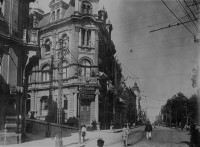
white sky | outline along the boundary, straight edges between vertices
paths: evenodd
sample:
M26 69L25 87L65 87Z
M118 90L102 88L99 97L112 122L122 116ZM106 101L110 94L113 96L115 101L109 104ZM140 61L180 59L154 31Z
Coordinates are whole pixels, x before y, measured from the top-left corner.
M147 110L151 120L153 120L160 110L161 106L165 103L167 99L172 97L175 93L181 92L187 96L190 96L195 93L195 89L192 88L191 78L192 74L192 69L196 64L198 53L199 44L194 43L193 36L184 26L175 27L151 33L148 31L168 25L177 20L164 5L160 0L106 0L100 0L100 9L104 4L114 29L112 35L113 40L117 51L117 57L122 64L123 74L126 77L130 76L134 78L136 77L140 78L134 80L129 78L127 85L133 86L135 80L136 80L142 92L142 107ZM182 17L184 15L177 3L172 1L168 1L167 4L174 12L177 16ZM49 12L48 6L51 0L39 0L40 7L46 12ZM192 23L187 24L187 26L194 34L197 30ZM143 95L147 96L146 100ZM153 25L155 27L147 27Z

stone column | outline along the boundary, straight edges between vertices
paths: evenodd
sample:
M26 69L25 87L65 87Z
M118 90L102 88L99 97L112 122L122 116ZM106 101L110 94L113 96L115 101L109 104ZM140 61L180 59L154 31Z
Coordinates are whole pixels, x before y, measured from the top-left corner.
M81 39L82 35L82 31L81 30L83 29L79 29L79 46L81 46L81 40L82 38Z
M96 122L99 122L99 94L98 91L95 97L95 118Z
M29 110L34 111L34 99L35 95L33 90L31 93L31 109Z
M73 96L74 98L74 107L73 116L76 117L77 117L77 105L78 107L77 103L78 101L77 100L77 96L78 96L77 92L74 92Z
M38 97L37 101L38 105L37 104L38 108L37 106L37 113L38 111L37 115L40 116L41 114L41 102L40 101L41 97Z
M99 90L97 90L95 98L95 118L97 125L96 124L97 130L100 130L99 115Z
M85 31L85 36L84 45L87 45L87 34L88 30L86 28Z
M95 30L91 30L91 43L90 43L92 47L95 47Z

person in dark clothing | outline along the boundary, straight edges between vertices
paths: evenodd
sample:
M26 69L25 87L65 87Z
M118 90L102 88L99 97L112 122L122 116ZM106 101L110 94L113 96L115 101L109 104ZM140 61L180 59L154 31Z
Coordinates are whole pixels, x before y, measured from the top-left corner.
M200 133L198 129L197 129L195 124L191 124L190 131L191 136L190 137L190 141L191 147L200 147Z
M146 137L146 138L151 140L151 138L152 126L149 121L148 121L145 127Z
M103 147L104 146L104 142L101 138L97 140L97 146L99 147Z

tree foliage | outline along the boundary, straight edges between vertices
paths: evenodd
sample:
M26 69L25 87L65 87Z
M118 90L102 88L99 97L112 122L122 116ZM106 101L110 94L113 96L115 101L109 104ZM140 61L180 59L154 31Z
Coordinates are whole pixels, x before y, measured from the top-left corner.
M167 100L166 104L163 107L161 111L161 114L162 112L164 118L164 122L169 123L171 116L171 123L178 124L181 122L184 123L186 123L188 119L188 123L192 122L197 121L197 95L193 95L189 98L188 98L181 93L179 92L178 94L174 95L171 99Z

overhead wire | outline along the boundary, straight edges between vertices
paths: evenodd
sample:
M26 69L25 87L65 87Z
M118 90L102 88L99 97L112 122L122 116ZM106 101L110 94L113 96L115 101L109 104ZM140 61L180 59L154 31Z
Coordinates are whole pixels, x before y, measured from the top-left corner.
M196 17L190 8L189 6L188 8L192 14L195 19L196 19ZM184 0L183 0L186 5L187 6L188 6L187 2Z
M196 0L193 0L194 3L197 9L199 10L199 7Z
M186 9L185 11L185 9L181 2L179 1L181 0L176 0L176 2L180 5L178 6L182 9L183 13L185 13L189 18L197 29L199 31L200 31L196 24L194 22L190 15L187 11ZM195 19L196 21L196 18Z
M183 24L186 29L192 34L193 34L194 38L195 36L195 34L184 24L183 23L176 15L167 5L163 0L161 0L162 2L171 13L182 23L180 24Z

